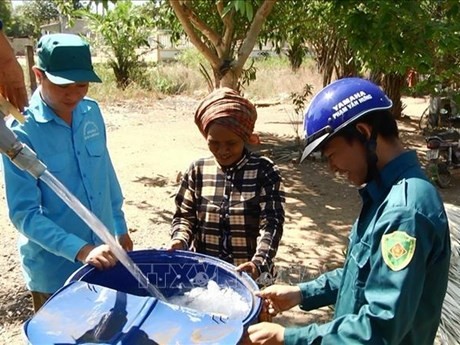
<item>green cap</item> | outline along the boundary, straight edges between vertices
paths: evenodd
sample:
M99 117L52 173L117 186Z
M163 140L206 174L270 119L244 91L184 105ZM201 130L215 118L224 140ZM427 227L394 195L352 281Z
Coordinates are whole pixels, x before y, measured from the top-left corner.
M38 60L37 67L45 72L46 76L53 84L61 85L82 82L101 82L101 80L94 71L92 66L90 49L88 43L84 41L81 37L71 34L61 34L51 34L42 36L39 41L37 47L37 52Z

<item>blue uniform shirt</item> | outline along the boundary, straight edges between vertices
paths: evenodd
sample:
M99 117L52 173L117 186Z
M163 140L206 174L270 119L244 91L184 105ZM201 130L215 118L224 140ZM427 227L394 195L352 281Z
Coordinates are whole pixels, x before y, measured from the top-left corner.
M83 99L73 112L72 127L61 119L42 100L38 89L32 96L29 107L26 111L26 121L23 125L15 121L11 124L11 128L22 142L28 145L56 178L61 182L90 210L96 215L113 234L120 235L128 232L122 209L123 197L106 145L106 135L104 122L99 108L96 102L87 98ZM70 274L82 265L76 261L76 255L85 244L97 245L102 243L92 230L46 185L40 180L34 179L28 172L22 171L4 157L3 159L7 202L11 221L20 233L18 241L22 266L27 286L32 291L52 293L61 287Z
M447 217L442 202L436 189L426 178L421 169L414 152L406 152L387 164L380 173L381 181L372 181L360 190L363 203L361 212L351 231L347 257L343 268L325 274L313 281L300 284L303 300L300 308L309 310L335 303L335 315L332 321L322 325L312 324L304 327L286 329L284 339L286 344L379 344L432 345L435 338L447 285L450 255L450 241ZM405 247L396 242L391 243L393 252L389 251L387 239L398 238ZM404 261L393 261L399 257Z

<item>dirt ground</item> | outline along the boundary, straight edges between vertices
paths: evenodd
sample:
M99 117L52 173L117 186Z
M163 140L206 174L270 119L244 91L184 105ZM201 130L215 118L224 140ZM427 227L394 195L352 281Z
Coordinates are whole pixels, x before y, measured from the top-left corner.
M122 101L110 104L100 104L106 119L111 156L124 192L126 218L136 249L158 248L166 244L174 205L172 196L176 189L178 176L192 160L208 153L205 143L194 124L192 116L197 100L178 96L159 100ZM280 273L279 280L288 284L310 279L325 271L341 265L349 229L359 210L359 199L355 188L342 179L330 176L324 163L319 161L309 161L301 165L295 163L296 153L294 142L295 131L289 114L293 113L293 107L287 102L272 106L259 108L259 118L255 128L262 138L262 144L257 149L271 157L282 170L287 197L285 230L277 259ZM16 245L16 232L8 220L2 180L0 195L3 204L0 208L0 222L3 236L0 246L0 344L22 344L22 322L31 316L30 299L26 291L19 267ZM423 162L425 142L418 128L418 118L427 105L426 99L405 98L405 116L399 123L402 137L407 147L417 150ZM320 322L328 319L329 309L325 308L308 314L295 310L279 316L277 322L293 325L316 321ZM450 189L440 190L446 202L460 205L460 176L456 176Z

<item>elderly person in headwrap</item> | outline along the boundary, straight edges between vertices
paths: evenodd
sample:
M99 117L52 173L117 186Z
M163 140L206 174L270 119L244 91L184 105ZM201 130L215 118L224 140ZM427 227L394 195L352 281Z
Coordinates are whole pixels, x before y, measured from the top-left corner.
M257 115L254 105L235 91L228 88L220 88L208 95L199 105L195 114L195 123L204 137L213 156L193 162L183 176L180 186L175 198L176 208L172 223L170 249L189 249L219 258L237 266L238 270L247 272L255 279L262 277L266 278L268 273L273 273L273 261L283 232L285 199L280 172L275 164L267 158L249 151L245 144L255 144L259 142L253 131Z

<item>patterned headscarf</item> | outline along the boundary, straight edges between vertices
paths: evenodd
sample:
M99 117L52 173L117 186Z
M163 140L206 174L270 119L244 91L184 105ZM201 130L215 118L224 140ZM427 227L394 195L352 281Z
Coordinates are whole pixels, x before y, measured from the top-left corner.
M216 123L226 127L242 138L244 142L254 144L258 143L258 136L253 133L254 127L257 117L257 112L255 107L251 102L240 95L235 90L225 87L215 90L202 100L195 113L195 122L201 133L206 138L209 129L210 123Z

